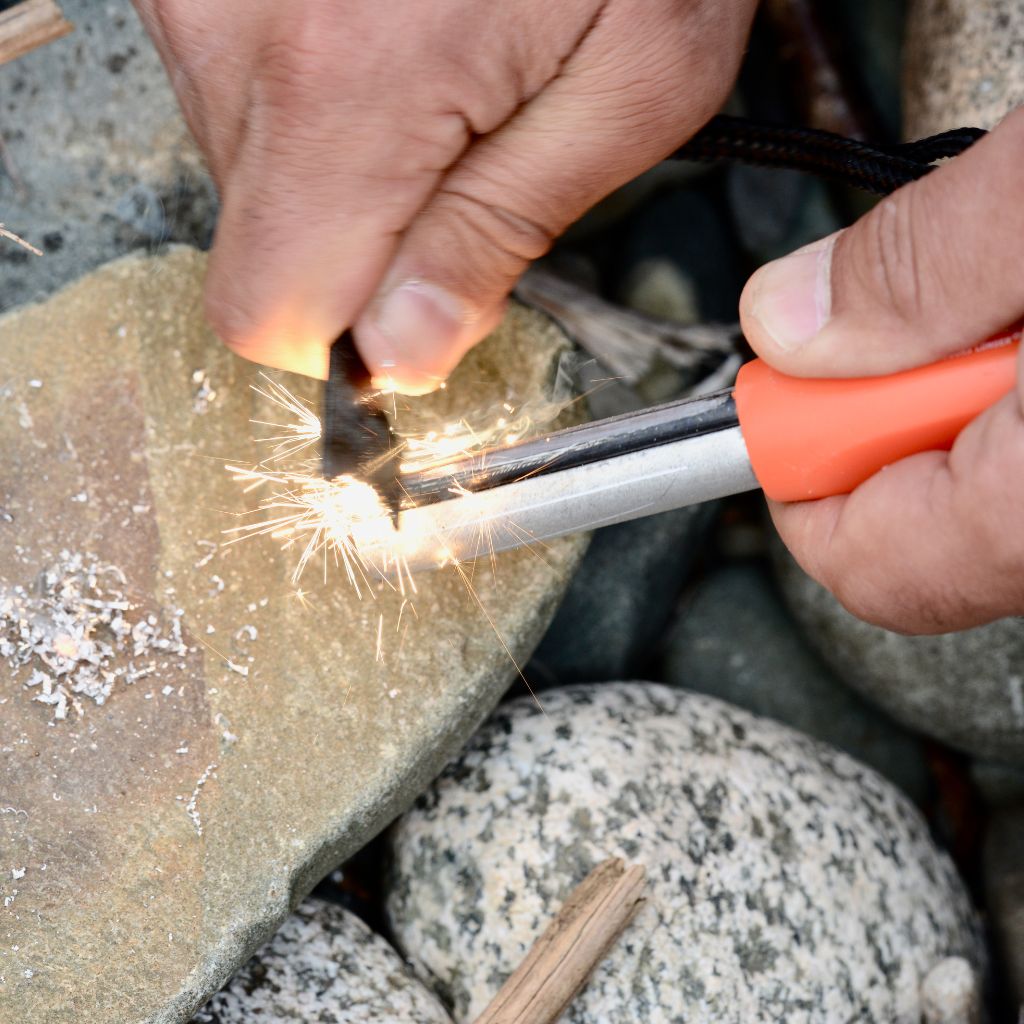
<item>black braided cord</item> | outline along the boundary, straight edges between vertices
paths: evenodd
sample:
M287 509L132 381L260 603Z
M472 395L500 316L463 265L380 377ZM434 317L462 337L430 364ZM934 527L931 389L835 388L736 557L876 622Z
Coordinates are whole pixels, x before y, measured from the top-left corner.
M705 162L723 160L798 170L879 195L887 195L904 185L922 177L935 168L936 161L959 155L986 133L976 128L957 129L914 142L891 145L875 145L817 129L767 124L725 115L717 115L670 158Z

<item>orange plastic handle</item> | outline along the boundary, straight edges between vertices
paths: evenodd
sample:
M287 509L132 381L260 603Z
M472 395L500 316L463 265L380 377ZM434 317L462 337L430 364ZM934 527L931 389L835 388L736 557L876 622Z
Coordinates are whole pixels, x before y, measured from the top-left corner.
M798 501L848 493L882 468L902 458L923 451L948 449L969 422L1014 389L1020 334L999 343L992 343L969 353L891 376L841 380L799 379L779 373L759 359L745 365L739 372L735 392L739 421L755 475L767 497L781 501Z

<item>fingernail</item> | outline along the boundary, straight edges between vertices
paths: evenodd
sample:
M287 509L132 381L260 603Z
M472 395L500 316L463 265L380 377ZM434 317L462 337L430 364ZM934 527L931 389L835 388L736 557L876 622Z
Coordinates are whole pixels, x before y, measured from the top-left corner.
M472 318L463 302L442 288L421 280L408 280L394 288L369 310L356 329L363 355L380 371L379 376L394 388L408 393L432 391L441 383L450 368L451 354L457 347L459 338Z
M781 350L794 350L807 344L826 325L831 313L831 264L836 235L832 235L762 267L754 276L750 313Z

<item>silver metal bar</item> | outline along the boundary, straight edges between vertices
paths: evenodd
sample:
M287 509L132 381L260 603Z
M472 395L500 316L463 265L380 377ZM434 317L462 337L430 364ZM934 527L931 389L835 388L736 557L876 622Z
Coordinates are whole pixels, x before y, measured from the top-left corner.
M369 567L393 577L401 566L413 570L437 568L452 560L465 561L485 555L758 488L739 426L731 427L547 474L541 474L488 489L401 511L398 532L352 538Z
M709 395L687 399L583 424L475 455L461 456L404 474L397 480L403 496L402 505L421 505L449 499L453 492L479 491L508 484L530 476L560 472L589 462L603 462L630 452L735 427L738 422L732 391L728 389Z

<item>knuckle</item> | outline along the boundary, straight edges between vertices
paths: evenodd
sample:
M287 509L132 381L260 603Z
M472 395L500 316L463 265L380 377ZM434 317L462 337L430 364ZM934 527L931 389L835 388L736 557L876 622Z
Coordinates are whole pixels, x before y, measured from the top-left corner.
M364 31L365 26L350 24L343 15L338 4L323 0L305 0L289 9L288 19L272 24L256 56L255 94L259 102L274 111L285 112L316 110L345 103L356 94L375 96L381 79L384 41ZM353 39L361 37L361 46L353 45Z
M458 191L448 188L438 198L439 206L447 213L455 235L463 245L467 264L478 253L485 254L487 261L511 281L520 273L523 265L544 255L552 244L554 232L539 222L506 206L494 204L467 191Z
M863 249L857 264L861 272L867 275L870 292L878 297L901 320L912 324L922 315L925 303L923 273L917 235L915 230L917 194L912 187L880 204L864 222Z

